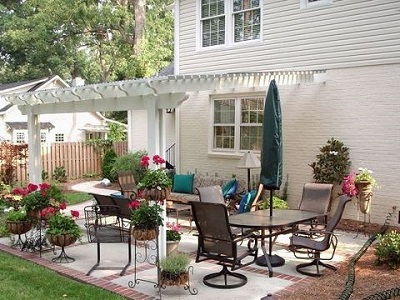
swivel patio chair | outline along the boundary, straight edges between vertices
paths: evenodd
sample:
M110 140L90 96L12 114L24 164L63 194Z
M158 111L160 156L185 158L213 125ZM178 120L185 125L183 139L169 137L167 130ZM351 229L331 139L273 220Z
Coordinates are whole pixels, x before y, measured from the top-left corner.
M334 231L342 216L346 205L346 204L352 200L346 196L341 196L339 203L334 214L327 224L325 229L321 230L306 230L304 231L300 230L294 233L290 239L289 249L294 252L295 258L306 259L314 259L310 262L297 265L296 269L299 273L310 276L321 276L320 269L321 266L332 270L338 269L335 266L322 262L322 260L331 260L334 256L338 240L334 232ZM321 253L329 249L332 248L332 254L325 258L321 257ZM311 267L316 265L316 272L314 272L308 267Z
M313 229L319 228L322 229L326 226L327 222L327 215L330 207L330 203L332 192L333 184L315 183L306 183L303 188L302 198L299 205L299 209L318 213L325 216L322 216L316 220L308 223L299 225L299 229L303 230L308 228Z
M257 257L258 250L257 245L257 236L250 234L237 237L232 233L229 225L227 209L225 204L220 203L198 202L191 202L193 216L198 232L198 245L196 259L196 263L208 260L216 260L222 267L222 271L206 275L203 279L204 284L211 287L225 289L241 287L247 283L247 277L243 274L232 272L233 271L253 263ZM246 247L238 245L246 239L247 243Z
M130 198L132 200L136 199L138 195L138 191L133 173L130 171L118 171L117 174L118 183L120 187L120 191L122 195L126 198Z

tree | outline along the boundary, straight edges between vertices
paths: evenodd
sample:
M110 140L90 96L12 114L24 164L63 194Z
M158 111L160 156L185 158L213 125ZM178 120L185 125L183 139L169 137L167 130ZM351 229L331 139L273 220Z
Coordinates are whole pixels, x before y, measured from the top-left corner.
M172 41L173 23L172 13L168 8L172 0L111 0L88 0L84 1L66 0L23 0L19 1L0 1L0 82L10 82L37 78L56 74L67 80L78 75L84 78L87 83L103 82L150 76L171 62L173 45Z

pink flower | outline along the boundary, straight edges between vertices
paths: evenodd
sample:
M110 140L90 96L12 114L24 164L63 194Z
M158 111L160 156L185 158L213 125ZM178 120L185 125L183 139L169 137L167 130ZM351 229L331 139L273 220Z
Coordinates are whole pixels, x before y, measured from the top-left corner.
M344 177L342 181L342 192L348 196L350 197L354 196L358 194L358 191L355 185L355 180L356 174L354 173L350 173L350 174Z
M149 164L150 158L147 156L143 156L140 161L140 163L141 167L146 168L150 167L149 166Z
M78 218L79 216L79 211L75 210L71 210L70 213L71 211L71 216L74 218Z
M154 155L153 158L153 163L157 165L160 165L165 163L165 160L158 155Z

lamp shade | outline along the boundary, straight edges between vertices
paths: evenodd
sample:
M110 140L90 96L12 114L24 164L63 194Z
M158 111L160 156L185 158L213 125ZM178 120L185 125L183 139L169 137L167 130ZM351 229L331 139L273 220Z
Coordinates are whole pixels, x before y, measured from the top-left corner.
M260 168L261 166L260 160L259 160L257 156L249 151L247 152L246 152L240 160L237 166L237 168L245 169Z

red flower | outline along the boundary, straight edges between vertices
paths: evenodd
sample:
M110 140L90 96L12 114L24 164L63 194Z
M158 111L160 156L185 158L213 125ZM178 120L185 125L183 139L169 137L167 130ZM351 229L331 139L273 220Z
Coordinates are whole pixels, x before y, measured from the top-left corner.
M132 200L134 201L130 201L128 205L129 208L133 210L135 210L140 206L140 202L137 200Z
M50 216L57 212L57 211L54 207L50 206L45 208L41 211L41 216L45 218Z
M65 202L64 203L60 203L59 208L61 210L67 209L66 208L67 206Z
M32 183L29 183L27 187L28 191L28 193L30 193L36 191L38 188L38 186Z
M45 191L51 187L51 185L47 183L41 183L43 184L39 184L40 189L41 191Z
M75 210L71 210L70 213L71 211L71 216L75 218L78 218L79 216L79 211Z
M149 164L150 158L148 156L142 156L140 162L141 167L146 168L150 167L149 166Z
M160 165L165 163L165 160L158 155L154 155L153 158L153 163L157 165Z

